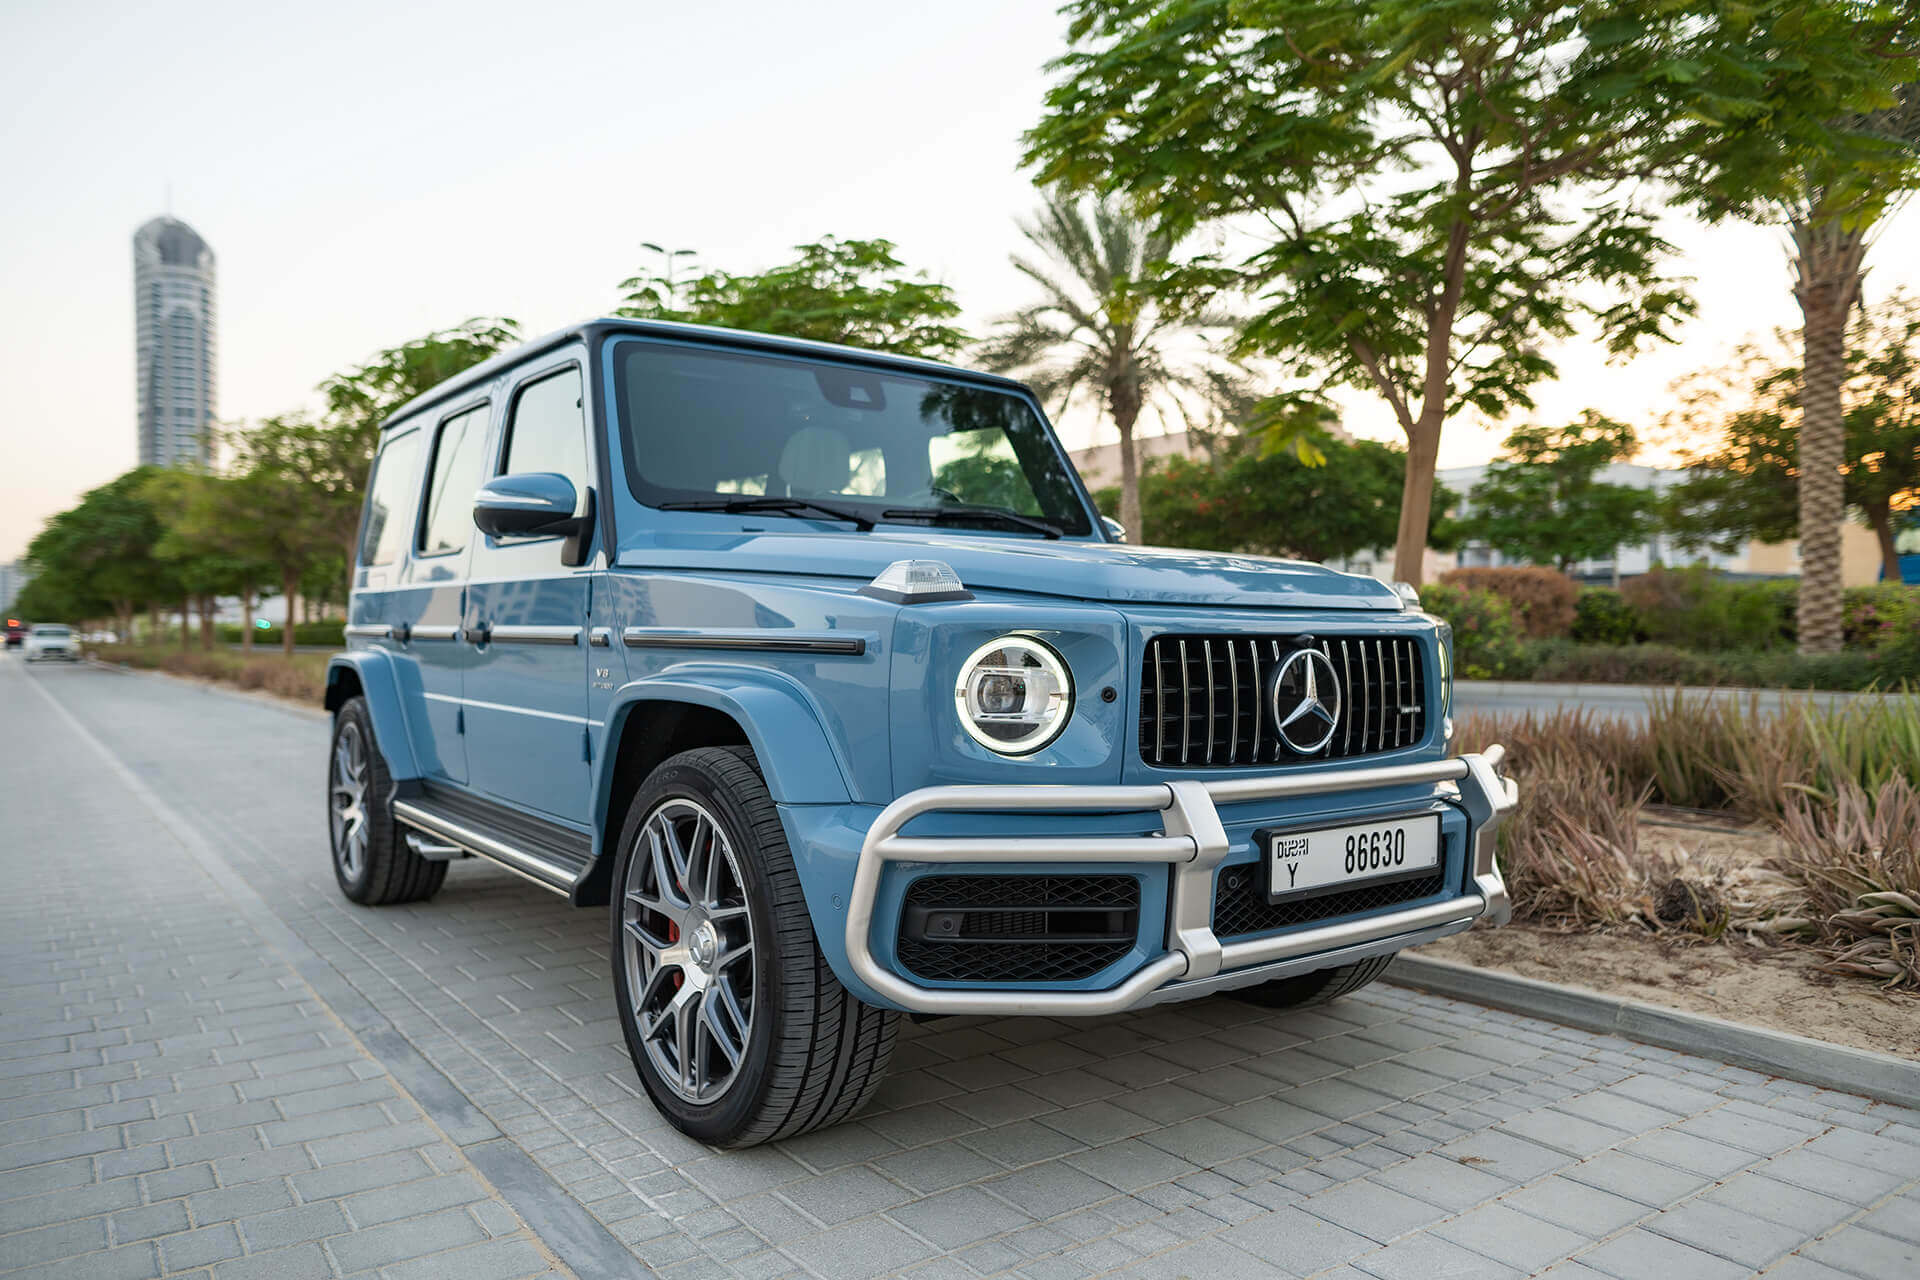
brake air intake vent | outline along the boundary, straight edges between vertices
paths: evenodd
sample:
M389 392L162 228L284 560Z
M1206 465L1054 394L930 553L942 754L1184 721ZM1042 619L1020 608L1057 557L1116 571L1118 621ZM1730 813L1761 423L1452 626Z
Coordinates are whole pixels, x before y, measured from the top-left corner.
M1127 955L1137 936L1140 902L1140 881L1130 876L1018 875L940 875L922 877L911 884L903 907L897 953L901 966L922 981L1072 982L1092 976Z

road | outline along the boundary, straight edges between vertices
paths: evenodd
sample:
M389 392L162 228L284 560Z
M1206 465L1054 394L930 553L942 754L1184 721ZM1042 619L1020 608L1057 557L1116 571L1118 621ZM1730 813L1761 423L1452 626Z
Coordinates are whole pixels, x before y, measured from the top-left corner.
M433 902L377 911L348 905L333 887L320 815L327 724L316 715L160 677L0 662L7 900L0 910L0 1272L17 1276L456 1276L466 1280L525 1275L1056 1277L1474 1276L1885 1277L1920 1275L1920 1114L1613 1038L1379 985L1321 1011L1282 1015L1227 998L1096 1021L950 1019L908 1028L879 1101L851 1124L766 1149L719 1154L677 1135L638 1094L610 1007L605 923L486 864L459 863Z
M1455 700L1457 714L1544 715L1563 709L1580 710L1594 717L1645 722L1650 701L1673 696L1671 687L1626 685L1461 680L1456 683ZM1836 706L1881 696L1863 693L1686 689L1686 697L1753 706L1774 715L1784 706L1809 701L1821 706Z

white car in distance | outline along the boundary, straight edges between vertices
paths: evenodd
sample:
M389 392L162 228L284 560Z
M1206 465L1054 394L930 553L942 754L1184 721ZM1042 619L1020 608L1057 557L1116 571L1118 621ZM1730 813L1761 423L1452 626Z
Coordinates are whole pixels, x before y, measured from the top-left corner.
M63 624L38 624L30 628L24 642L24 659L30 662L46 659L58 659L75 662L81 657L71 628Z

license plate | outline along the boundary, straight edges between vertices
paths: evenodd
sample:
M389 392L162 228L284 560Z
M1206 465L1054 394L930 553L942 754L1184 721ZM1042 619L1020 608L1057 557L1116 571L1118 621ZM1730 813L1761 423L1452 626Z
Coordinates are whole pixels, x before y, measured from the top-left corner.
M1426 814L1413 817L1381 820L1316 829L1264 830L1255 835L1265 852L1269 903L1338 891L1359 884L1416 877L1430 873L1440 863L1440 815Z

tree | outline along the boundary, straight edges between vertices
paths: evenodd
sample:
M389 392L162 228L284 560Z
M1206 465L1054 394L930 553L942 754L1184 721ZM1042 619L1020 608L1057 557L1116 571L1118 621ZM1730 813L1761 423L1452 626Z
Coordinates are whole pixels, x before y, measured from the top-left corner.
M1231 329L1233 317L1158 305L1151 286L1177 246L1172 234L1130 215L1117 199L1101 199L1087 207L1067 193L1054 190L1034 217L1021 223L1022 234L1045 256L1040 264L1014 254L1012 265L1041 288L1042 300L1001 320L1002 329L981 346L981 361L989 368L1022 373L1038 394L1062 412L1075 396L1086 392L1100 400L1119 434L1120 521L1136 541L1146 541L1148 526L1142 512L1133 432L1141 410L1156 399L1194 426L1193 401L1217 408L1247 399L1244 381L1237 369L1212 357L1204 346L1181 358L1179 344Z
M1906 0L1777 0L1742 8L1749 45L1772 53L1775 67L1796 67L1802 74L1761 77L1754 128L1739 122L1702 138L1700 168L1684 189L1687 197L1711 216L1733 214L1771 223L1783 215L1791 231L1794 298L1802 313L1800 418L1795 442L1801 575L1797 618L1800 650L1809 654L1837 653L1842 645L1841 528L1845 515L1846 411L1843 404L1849 320L1859 298L1873 229L1895 203L1920 184L1920 8ZM1797 81L1816 76L1819 91L1808 96Z
M620 315L714 325L925 357L949 356L967 344L966 334L949 323L961 313L951 289L918 273L908 273L888 240L842 240L829 236L815 243L796 246L797 260L760 273L737 275L715 269L689 279L675 275L674 259L689 251L668 252L646 245L664 259L660 271L645 271L621 283L626 293Z
M1504 459L1494 462L1468 495L1468 512L1459 522L1460 537L1484 542L1506 554L1536 565L1550 565L1565 573L1578 561L1614 557L1618 548L1643 542L1653 526L1654 498L1641 488L1601 481L1597 477L1608 464L1629 459L1637 446L1632 428L1589 409L1574 423L1559 427L1523 426L1512 431L1504 442Z
M1698 376L1685 391L1689 424L1707 433L1707 442L1691 459L1694 474L1668 492L1661 519L1679 543L1730 551L1746 540L1786 541L1799 531L1800 367L1751 342L1738 352L1728 371ZM1856 317L1843 388L1843 505L1876 533L1886 578L1900 580L1896 536L1901 513L1920 505L1920 297L1899 293Z
M37 582L46 581L42 591L76 617L111 611L122 634L131 635L133 613L139 608L176 599L178 594L168 568L152 554L164 528L147 492L157 468L139 466L84 494L77 506L52 517L28 546L26 557Z
M1748 135L1766 134L1764 108L1782 93L1816 109L1846 100L1858 77L1831 86L1812 68L1752 47L1746 14L1800 6L1807 0L1681 0L1657 6L1614 0L1069 0L1071 51L1054 64L1063 74L1027 144L1043 180L1121 192L1175 232L1218 218L1254 218L1265 245L1245 259L1186 274L1185 289L1238 285L1266 305L1241 332L1240 351L1277 356L1322 388L1343 384L1374 390L1392 410L1410 449L1396 545L1396 577L1418 582L1442 426L1462 406L1494 416L1531 407L1529 388L1555 370L1540 346L1585 328L1617 356L1669 333L1692 308L1682 283L1659 270L1668 249L1639 200L1648 180L1700 173L1700 138L1737 118Z
M1221 436L1212 458L1176 455L1148 464L1141 481L1141 502L1160 545L1284 556L1314 561L1343 558L1390 545L1397 529L1397 498L1404 479L1405 451L1373 441L1328 441L1320 446L1323 462L1313 466L1291 452L1263 447L1261 435L1250 433ZM1430 536L1437 545L1450 539L1438 514L1452 497L1442 486ZM1118 491L1104 489L1098 497L1104 508L1117 506Z

